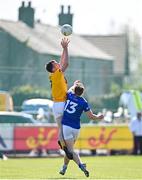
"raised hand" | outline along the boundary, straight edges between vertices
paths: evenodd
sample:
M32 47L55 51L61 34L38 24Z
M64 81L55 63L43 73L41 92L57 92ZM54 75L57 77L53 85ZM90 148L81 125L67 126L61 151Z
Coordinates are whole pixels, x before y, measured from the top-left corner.
M68 38L63 38L61 42L61 45L63 49L68 47L68 45L70 41Z

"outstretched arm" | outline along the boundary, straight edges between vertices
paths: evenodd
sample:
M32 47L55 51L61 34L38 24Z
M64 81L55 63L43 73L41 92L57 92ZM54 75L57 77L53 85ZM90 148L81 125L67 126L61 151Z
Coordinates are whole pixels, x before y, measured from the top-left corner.
M68 66L68 46L69 42L70 42L68 38L63 38L61 42L61 47L62 45L63 50L60 61L61 69L63 72L65 71Z
M68 91L69 92L74 92L74 90L75 86L79 83L81 83L81 81L80 80L76 80L76 82L75 80L73 86L70 87Z
M100 120L104 118L105 117L101 114L97 114L99 115L93 113L92 110L90 110L86 112L87 117L92 120Z

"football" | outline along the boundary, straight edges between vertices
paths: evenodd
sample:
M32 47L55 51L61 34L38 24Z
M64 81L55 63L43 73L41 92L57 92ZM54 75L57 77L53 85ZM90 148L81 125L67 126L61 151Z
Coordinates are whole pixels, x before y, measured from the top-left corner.
M61 32L64 36L68 36L72 34L72 26L68 24L65 24L61 26Z

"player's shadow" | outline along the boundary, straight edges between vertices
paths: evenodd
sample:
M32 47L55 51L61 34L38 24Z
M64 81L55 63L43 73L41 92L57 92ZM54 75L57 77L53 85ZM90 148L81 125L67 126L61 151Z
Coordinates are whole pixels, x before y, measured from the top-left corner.
M79 179L77 178L73 178L69 177L71 178L63 177L61 178L49 178L52 179L67 179L65 180L72 179ZM85 179L83 178L78 178L81 179Z
M77 178L69 178L63 177L61 178L49 178L52 179L67 179L65 180L70 179L79 179Z

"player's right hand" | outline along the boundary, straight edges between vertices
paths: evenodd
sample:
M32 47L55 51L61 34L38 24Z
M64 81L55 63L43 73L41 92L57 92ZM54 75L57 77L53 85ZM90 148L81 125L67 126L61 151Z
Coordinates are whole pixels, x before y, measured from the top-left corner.
M69 42L70 42L68 38L63 38L61 42L61 45L63 49L68 47Z

